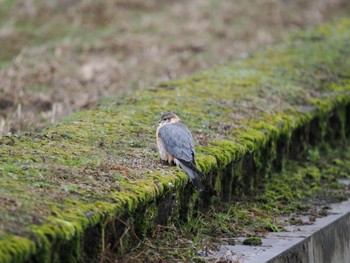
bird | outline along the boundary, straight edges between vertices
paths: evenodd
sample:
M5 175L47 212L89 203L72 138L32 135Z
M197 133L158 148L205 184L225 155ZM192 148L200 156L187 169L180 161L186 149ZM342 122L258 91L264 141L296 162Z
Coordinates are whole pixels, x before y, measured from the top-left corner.
M160 119L159 125L156 131L157 146L162 160L170 165L174 165L178 166L184 170L187 174L191 180L194 186L199 192L203 191L201 180L205 180L204 174L198 169L196 165L195 158L196 154L192 135L188 128L181 122L179 117L172 112L167 112L161 116L161 121Z

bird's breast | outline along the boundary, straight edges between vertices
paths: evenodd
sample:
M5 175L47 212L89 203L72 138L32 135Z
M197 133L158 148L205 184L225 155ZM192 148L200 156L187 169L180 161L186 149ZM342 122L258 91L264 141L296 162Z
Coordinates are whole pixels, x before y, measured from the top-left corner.
M157 145L158 149L161 159L167 161L168 159L168 153L166 149L165 145L163 141L160 137L157 136Z

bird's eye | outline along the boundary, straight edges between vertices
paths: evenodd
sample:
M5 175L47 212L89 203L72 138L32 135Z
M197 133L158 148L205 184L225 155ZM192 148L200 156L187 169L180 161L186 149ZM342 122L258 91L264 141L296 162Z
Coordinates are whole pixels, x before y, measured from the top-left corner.
M164 117L166 118L162 118L161 121L162 122L170 122L171 118L169 117Z

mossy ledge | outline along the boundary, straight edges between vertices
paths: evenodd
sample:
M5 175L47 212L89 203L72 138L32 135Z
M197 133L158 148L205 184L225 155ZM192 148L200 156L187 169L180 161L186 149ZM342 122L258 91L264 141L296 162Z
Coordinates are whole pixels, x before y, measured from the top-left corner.
M305 158L309 147L326 148L332 146L341 146L350 135L350 27L350 19L343 19L336 22L294 34L284 43L228 65L195 75L187 79L169 82L143 92L136 93L132 97L107 99L96 109L80 112L68 119L39 133L19 135L7 134L0 139L0 262L92 262L103 261L113 253L124 253L134 246L159 224L178 223L192 219L201 208L240 196L253 194L260 181L272 172L282 170L286 158ZM185 174L177 168L164 166L159 162L154 137L156 127L152 125L164 111L175 111L193 132L197 143L198 165L207 176L206 191L200 196L193 188Z

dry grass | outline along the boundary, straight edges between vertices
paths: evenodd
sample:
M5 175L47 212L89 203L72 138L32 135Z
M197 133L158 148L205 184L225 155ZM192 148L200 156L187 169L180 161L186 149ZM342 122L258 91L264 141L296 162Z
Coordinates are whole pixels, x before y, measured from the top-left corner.
M255 1L177 0L107 0L103 1L83 0L53 0L49 1L37 0L0 0L0 44L0 131L18 132L39 128L55 122L76 110L92 106L102 97L129 93L171 79L182 77L218 64L226 63L235 58L241 57L252 51L280 40L292 31L349 14L350 4L348 0L312 0L308 1L270 0Z

